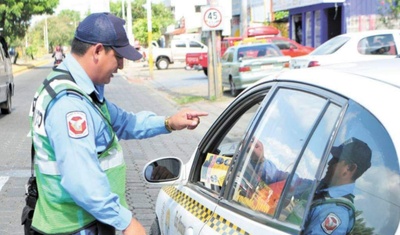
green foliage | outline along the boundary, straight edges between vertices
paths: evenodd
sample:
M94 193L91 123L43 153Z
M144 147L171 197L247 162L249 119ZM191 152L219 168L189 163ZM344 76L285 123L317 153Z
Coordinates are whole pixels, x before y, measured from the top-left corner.
M275 21L278 21L283 19L288 18L289 15L289 11L277 11L279 12L275 12L274 15Z
M14 41L19 38L23 38L30 24L30 21L33 15L51 14L54 12L54 8L59 4L59 0L19 0L4 0L0 2L0 28L3 28L2 34L10 44L12 46L14 46Z
M387 28L391 29L396 27L396 26L395 22L400 20L400 0L382 0L379 9L381 16L380 20Z
M141 45L147 45L148 39L147 16L147 10L143 7L146 3L146 0L136 0L131 3L132 15L133 27L133 31L135 39L139 41ZM151 11L152 9L152 36L153 40L157 40L166 30L167 26L174 23L174 19L171 11L162 3L152 4ZM115 2L110 2L110 11L114 14L122 18L122 5L120 1ZM127 4L125 0L125 7L127 9ZM127 11L125 8L125 15Z
M35 55L37 54L38 50L37 46L32 45L32 46L27 47L26 50L26 54L33 60Z
M74 36L75 29L79 23L80 19L80 14L78 11L68 10L63 10L56 16L51 16L44 19L35 24L35 26L28 31L27 38L28 45L36 47L38 50L31 52L36 53L43 54L51 52L58 45L65 46L69 46ZM47 20L48 43L49 51L44 50L46 46L44 40L44 31L46 27L46 22ZM25 52L28 53L28 51Z

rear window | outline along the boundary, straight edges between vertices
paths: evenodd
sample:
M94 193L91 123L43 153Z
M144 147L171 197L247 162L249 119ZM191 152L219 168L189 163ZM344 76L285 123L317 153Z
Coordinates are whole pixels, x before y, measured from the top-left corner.
M270 44L266 44L268 45L258 45L247 47L243 47L238 49L238 58L242 58L243 60L248 59L253 59L259 57L265 57L282 56L282 54L277 46Z
M312 52L311 51L310 55L326 55L331 54L335 52L340 48L346 43L349 41L350 37L340 36L342 37L338 37L332 38L333 39L327 41L318 47Z

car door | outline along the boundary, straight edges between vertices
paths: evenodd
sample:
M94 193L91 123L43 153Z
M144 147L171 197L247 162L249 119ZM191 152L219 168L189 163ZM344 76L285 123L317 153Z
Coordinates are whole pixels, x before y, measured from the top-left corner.
M202 230L200 234L307 234L314 229L310 221L316 188L327 173L332 157L331 152L349 139L357 138L365 142L372 150L371 167L355 181L354 198L353 231L363 234L395 234L399 221L399 197L392 197L400 192L399 187L386 187L387 182L396 182L400 179L398 158L391 137L375 116L353 101L318 88L292 83L281 83L279 84L260 85L260 89L269 92L253 118L249 119L246 131L238 143L220 190L221 200L210 218ZM330 234L344 221L336 220L336 215L329 214L322 223L318 223L315 228ZM218 136L223 142L226 137ZM241 107L232 107L240 111Z
M231 47L232 48L228 48L226 52L224 54L221 59L222 81L223 86L229 87L229 77L231 76L233 63L234 57L235 48Z
M0 48L0 102L3 102L7 100L7 93L8 77L10 72L7 67L6 60L3 48Z
M172 52L174 61L185 61L186 57L186 54L188 50L188 45L187 41L183 40L174 40L171 42L175 45L171 48Z

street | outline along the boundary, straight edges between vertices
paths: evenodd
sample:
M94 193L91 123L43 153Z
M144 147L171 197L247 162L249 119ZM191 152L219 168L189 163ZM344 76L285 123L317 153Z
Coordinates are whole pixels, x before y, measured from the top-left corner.
M154 69L154 79L148 79L149 69L130 64L125 69L117 74L106 88L106 97L124 109L134 112L145 110L152 111L160 115L171 115L183 107L198 109L209 112L209 117L203 118L200 126L194 131L185 130L144 140L137 140L121 141L123 147L128 170L127 175L127 198L130 208L134 215L145 227L148 232L154 217L154 204L160 187L146 184L142 179L141 174L144 165L150 160L164 156L178 156L185 162L189 159L197 144L215 119L229 103L233 98L225 97L219 102L202 101L181 106L176 104L171 98L178 93L182 95L194 95L207 97L207 79L201 71L187 71L178 66L162 71ZM51 63L15 75L15 94L13 98L13 109L10 115L0 115L0 150L1 154L0 163L0 228L0 234L23 234L20 218L22 209L25 204L24 199L25 185L31 173L30 147L31 141L28 135L29 129L28 113L31 101L35 91L50 71Z

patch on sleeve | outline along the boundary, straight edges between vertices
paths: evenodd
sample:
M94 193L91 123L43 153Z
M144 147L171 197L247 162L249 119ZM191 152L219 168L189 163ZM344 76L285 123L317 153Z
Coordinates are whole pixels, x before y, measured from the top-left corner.
M71 138L80 138L84 137L88 135L87 120L86 115L84 112L74 111L76 112L71 112L67 114L68 133Z
M327 216L321 224L322 229L323 229L326 234L332 234L336 228L338 228L341 223L341 221L339 217L336 214L332 213L331 213L327 215Z

